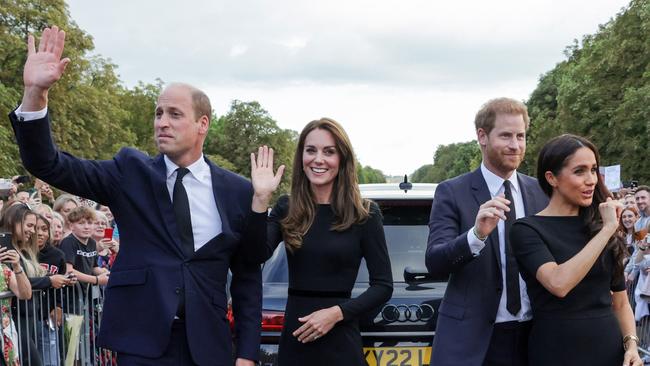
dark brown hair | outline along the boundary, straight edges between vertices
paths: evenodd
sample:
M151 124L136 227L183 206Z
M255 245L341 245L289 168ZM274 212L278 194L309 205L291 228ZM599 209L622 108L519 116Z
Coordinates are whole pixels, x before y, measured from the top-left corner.
M337 152L340 157L339 171L334 181L330 203L335 216L331 229L337 231L343 231L355 224L364 222L369 216L370 201L362 199L358 186L358 181L356 173L356 159L349 138L338 122L328 118L322 118L308 123L301 132L294 158L291 191L288 214L281 222L285 245L292 251L301 247L304 236L313 223L316 211L316 201L312 192L311 185L302 168L302 157L307 135L315 129L321 129L329 132L334 137Z
M591 150L595 156L597 167L601 166L599 154L595 145L585 138L570 134L564 134L548 141L542 148L538 156L537 173L538 182L544 192L550 197L553 195L553 188L546 178L545 173L550 171L553 175L557 176L568 161L579 148L587 148ZM602 229L603 225L598 206L612 196L604 184L602 177L599 175L594 191L593 199L590 207L579 207L579 215L589 231L589 237L592 238ZM616 279L620 280L623 275L624 262L627 252L625 244L620 235L616 234L609 239L607 247L613 251L615 259L614 275Z

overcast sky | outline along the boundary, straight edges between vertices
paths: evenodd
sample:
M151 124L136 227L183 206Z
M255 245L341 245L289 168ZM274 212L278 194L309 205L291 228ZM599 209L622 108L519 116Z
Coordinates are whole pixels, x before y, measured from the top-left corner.
M160 77L164 82L183 81L194 84L208 92L217 116L226 113L232 100L259 101L281 127L300 131L308 121L329 116L340 122L348 132L360 161L391 175L409 174L422 165L431 163L436 145L474 140L473 118L479 107L490 98L505 96L526 100L534 89L539 77L564 58L563 50L575 40L594 32L628 4L629 0L445 1L424 0L372 1L241 0L237 1L211 0L116 0L110 1L68 0L71 18L94 38L96 53L108 58L119 66L118 71L125 85L134 86L139 80L150 84Z

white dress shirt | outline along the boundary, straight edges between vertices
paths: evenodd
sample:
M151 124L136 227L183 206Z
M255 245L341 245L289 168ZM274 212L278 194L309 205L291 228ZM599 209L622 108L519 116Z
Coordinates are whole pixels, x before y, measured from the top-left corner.
M187 167L190 172L183 179L183 184L187 193L190 207L191 219L195 252L213 238L222 232L222 222L213 193L210 167L209 167L202 154L199 159ZM166 169L166 182L170 197L173 201L173 189L175 182L177 165L172 162L166 155L164 158ZM22 103L16 110L16 115L20 121L29 121L44 118L47 113L47 107L38 111L22 112Z
M190 172L184 176L182 182L187 193L190 207L192 230L193 234L195 251L202 247L207 242L222 232L222 222L213 193L210 167L204 159L203 153L199 159L187 167ZM164 159L167 170L167 177L166 182L171 201L173 201L173 190L176 178L178 165L174 164L165 154Z
M512 321L526 321L532 319L532 312L524 281L519 274L521 306L520 312L513 316L506 308L506 283L505 266L506 262L505 257L505 222L500 219L497 225L499 244L503 292L502 291L495 322L498 323ZM504 193L504 179L489 171L485 165L481 162L480 170L486 182L492 198L500 194ZM508 178L512 186L512 192L516 213L516 218L520 218L525 216L525 210L523 202L522 193L519 184L516 171ZM468 231L467 237L471 252L476 256L484 249L485 243L479 240L474 234L474 229Z

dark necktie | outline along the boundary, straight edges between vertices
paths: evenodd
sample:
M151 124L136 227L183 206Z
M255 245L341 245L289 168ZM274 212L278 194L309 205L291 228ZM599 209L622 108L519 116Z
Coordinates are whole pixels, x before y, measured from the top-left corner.
M173 191L173 207L176 218L177 226L183 250L186 256L190 257L194 252L194 245L190 209L188 196L182 182L183 177L190 171L186 168L179 168L176 170L177 174Z
M516 212L515 205L512 194L510 181L506 180L504 182L504 188L505 198L510 201L510 211L505 213L506 218L505 225L504 241L505 245L506 277L506 295L507 299L506 308L512 315L516 315L521 308L520 290L519 281L519 274L517 262L512 252L511 246L509 242L509 236L510 230L517 217Z

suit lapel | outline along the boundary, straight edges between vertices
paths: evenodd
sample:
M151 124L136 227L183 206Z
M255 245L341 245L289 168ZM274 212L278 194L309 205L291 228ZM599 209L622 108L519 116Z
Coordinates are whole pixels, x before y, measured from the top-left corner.
M473 195L478 205L479 206L488 201L492 198L487 185L479 167L472 174L471 182ZM490 248L496 261L499 275L501 274L500 267L501 269L501 262L499 246L498 229L496 228L488 235L487 244Z
M210 159L205 158L210 168L213 194L222 223L222 230L225 234L231 232L228 215L227 205L225 201L226 199L226 195L229 190L225 185L222 170L209 160Z
M166 182L166 166L164 162L163 155L159 155L152 160L152 169L149 176L156 203L162 218L163 218L163 226L167 232L171 240L174 244L175 249L180 256L184 256L177 229L175 217Z

